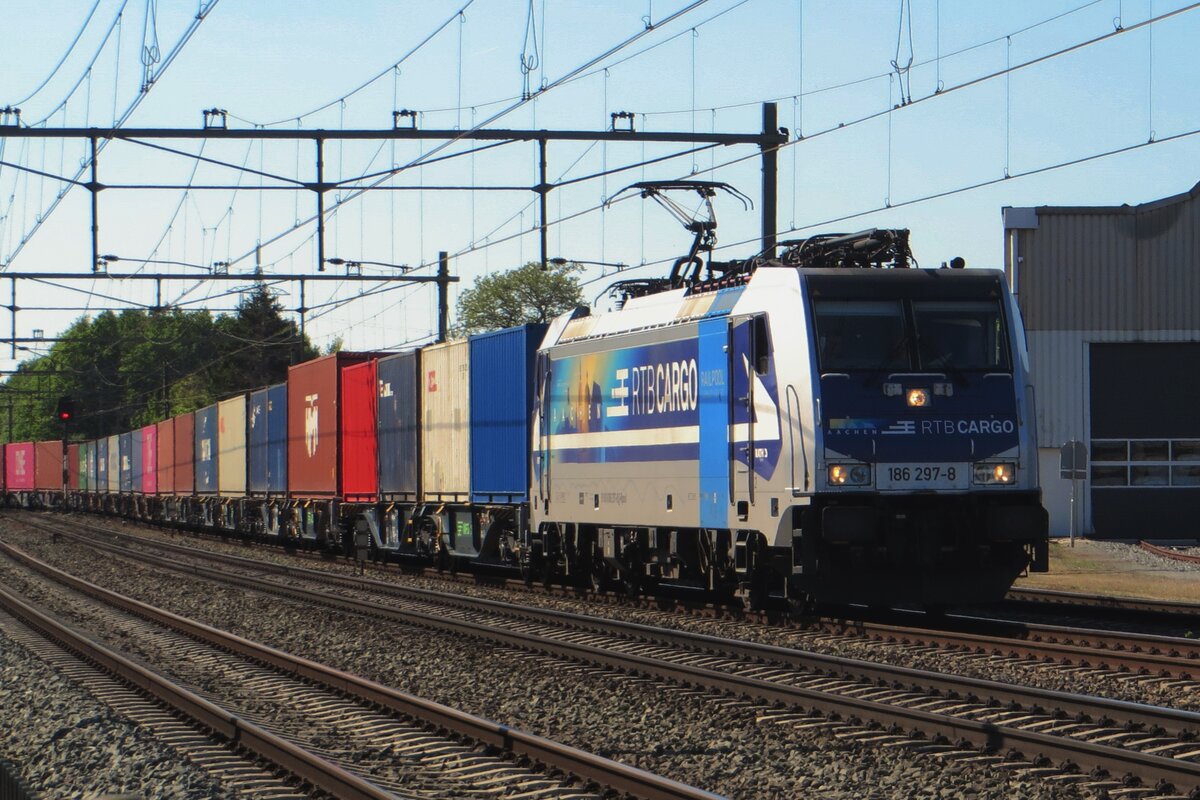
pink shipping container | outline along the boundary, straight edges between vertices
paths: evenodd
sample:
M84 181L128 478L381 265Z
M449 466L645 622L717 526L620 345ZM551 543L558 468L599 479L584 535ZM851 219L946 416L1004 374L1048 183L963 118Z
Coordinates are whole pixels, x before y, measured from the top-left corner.
M158 453L157 442L157 426L152 424L142 428L142 437L141 441L142 453L142 481L140 489L144 494L156 494L158 485L157 457Z
M174 476L175 472L174 457L174 426L172 418L156 423L156 487L164 494L170 494L174 492Z
M5 445L5 462L6 490L10 492L27 491L34 489L35 465L34 445L31 441L21 443L10 443Z
M35 488L39 490L62 490L64 482L63 466L64 462L63 444L62 440L39 441L35 445Z

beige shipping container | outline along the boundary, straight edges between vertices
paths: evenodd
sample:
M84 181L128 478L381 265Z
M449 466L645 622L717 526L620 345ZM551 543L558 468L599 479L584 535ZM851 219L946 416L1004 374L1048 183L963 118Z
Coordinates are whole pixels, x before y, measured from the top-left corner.
M247 486L247 453L246 394L218 402L218 433L217 437L218 455L218 493L223 496L242 496L246 494Z
M469 407L469 348L467 339L426 347L421 352L422 411L423 415L421 447L422 455L422 493L425 501L464 500L469 497Z
M119 445L119 436L116 435L108 437L108 451L107 491L114 494L119 493L120 489L120 469L121 465Z

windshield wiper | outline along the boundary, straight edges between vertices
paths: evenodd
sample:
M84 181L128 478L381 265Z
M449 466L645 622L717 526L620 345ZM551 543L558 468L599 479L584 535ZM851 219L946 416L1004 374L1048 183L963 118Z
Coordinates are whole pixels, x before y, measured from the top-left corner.
M930 345L918 337L917 349L919 358L922 362L921 366L923 370L944 372L954 383L964 386L970 385L966 375L963 370L952 363L948 354L944 353L939 353ZM945 361L941 366L925 366L923 358L926 352L931 352Z

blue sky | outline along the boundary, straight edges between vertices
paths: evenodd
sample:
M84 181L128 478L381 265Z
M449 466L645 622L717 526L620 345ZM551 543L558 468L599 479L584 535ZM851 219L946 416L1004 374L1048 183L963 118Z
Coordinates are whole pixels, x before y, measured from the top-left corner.
M1190 53L1200 33L1200 8L960 90L959 85L1189 5L1181 0L1034 0L992 3L975 0L709 0L670 23L657 24L689 2L533 0L538 46L530 85L549 84L645 29L648 16L656 26L587 75L522 105L490 126L603 129L612 111L632 111L639 130L756 131L761 100L779 99L780 124L805 135L779 158L779 227L785 236L880 226L912 228L916 257L927 267L961 254L973 267L1001 265L1003 205L1132 204L1185 191L1197 181L1198 135L1031 176L1022 173L1200 129L1200 62ZM227 108L231 126L388 127L395 108L417 109L422 128L469 128L510 105L523 92L528 2L505 0L458 2L219 0L147 94L126 125L199 128L203 108ZM24 122L33 124L54 109L81 75L124 2L120 22L83 84L49 124L106 125L139 95L148 0L100 0L78 44L40 93L25 99L53 71L95 0L8 0L0 6L0 28L9 33L0 56L0 106L20 102ZM449 249L463 282L537 257L534 196L530 191L396 192L346 202L329 221L328 256L422 265ZM750 213L731 200L718 200L722 256L750 255L758 231L759 165L749 148L726 148L559 189L550 198L550 220L580 215L551 227L550 255L648 266L633 274L655 275L689 243L686 233L658 207L632 199L601 210L604 201L632 181L692 175L728 181L756 200ZM293 192L111 191L101 194L101 251L132 259L156 258L204 265L243 258L233 270L252 268L255 248L313 212L312 196ZM55 196L56 184L0 167L0 263L15 271L89 269L87 193L74 189L14 258L15 247ZM355 349L396 347L433 331L436 300L430 288L407 288L348 303L311 319L308 330L319 342L340 335ZM531 185L537 181L534 145L515 144L404 173L396 184ZM193 161L118 142L101 155L101 181L187 183ZM550 147L550 178L572 178L684 149L680 146L555 144ZM269 172L312 178L312 144L211 143L203 155ZM343 178L408 163L439 142L329 146L325 168ZM82 155L80 143L6 141L2 159L51 172L72 171ZM260 249L268 269L309 273L316 268L311 225ZM166 57L201 5L200 2L153 3L160 57ZM88 304L86 296L22 285L19 305ZM79 313L22 313L17 335L38 327L50 335ZM308 305L351 297L359 287L331 284L309 290ZM234 183L235 171L203 164L193 176L196 183ZM121 298L147 301L150 288L123 283L96 288ZM396 70L388 68L449 19L449 24ZM587 273L592 296L607 285L598 266ZM198 302L220 290L200 285L183 298ZM385 76L343 102L337 100L379 72ZM901 78L892 67L912 57L914 67ZM200 143L176 143L194 153Z

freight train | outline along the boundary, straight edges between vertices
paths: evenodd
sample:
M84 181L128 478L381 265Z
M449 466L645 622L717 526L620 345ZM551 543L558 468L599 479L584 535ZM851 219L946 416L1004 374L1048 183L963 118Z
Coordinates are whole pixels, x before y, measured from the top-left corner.
M873 231L787 243L780 256L704 265L690 253L667 278L623 283L618 309L604 314L578 309L544 325L527 325L398 353L340 353L291 367L287 381L117 436L82 442L16 443L5 445L5 493L9 504L57 506L214 530L296 546L344 550L367 543L373 558L419 560L445 569L490 564L588 588L650 593L665 585L747 596L755 607L784 600L939 606L1000 599L1019 573L1047 568L1047 520L1038 488L1034 409L1021 318L1000 271L910 267L906 231Z

